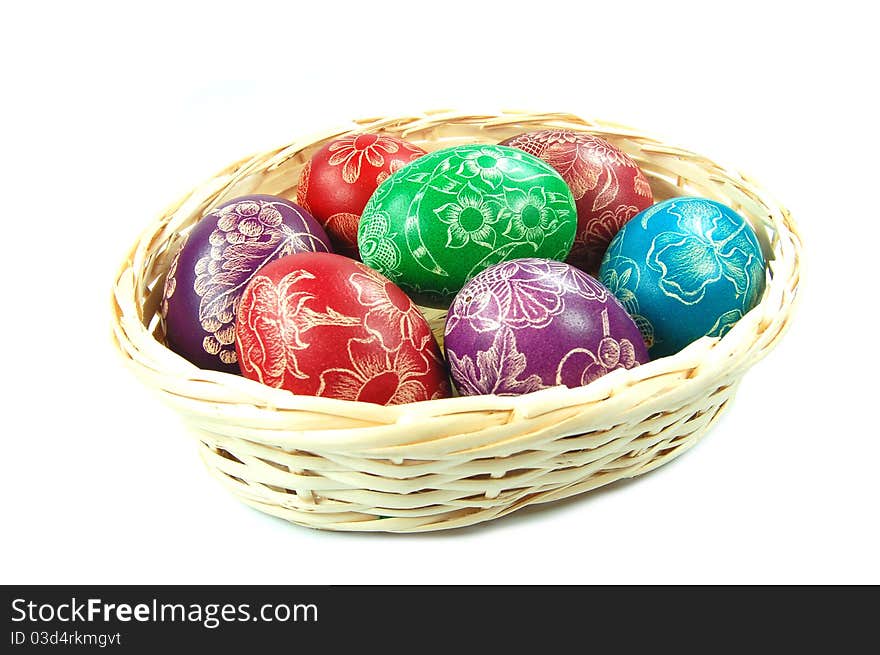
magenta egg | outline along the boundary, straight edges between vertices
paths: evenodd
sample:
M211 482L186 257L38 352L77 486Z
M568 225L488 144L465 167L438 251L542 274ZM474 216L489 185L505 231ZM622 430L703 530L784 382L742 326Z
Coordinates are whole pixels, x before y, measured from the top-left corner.
M303 252L332 252L329 239L320 224L300 206L286 199L270 195L258 194L236 198L221 205L206 215L194 226L185 243L172 262L166 280L160 314L164 324L167 347L201 368L234 373L240 373L234 343L235 318L244 288L261 267L286 255Z
M461 395L517 395L559 385L574 387L582 386L616 369L628 369L648 361L649 357L639 329L613 294L597 280L571 265L552 260L530 258L504 262L488 268L469 281L459 292L450 307L445 328L445 347L453 381Z

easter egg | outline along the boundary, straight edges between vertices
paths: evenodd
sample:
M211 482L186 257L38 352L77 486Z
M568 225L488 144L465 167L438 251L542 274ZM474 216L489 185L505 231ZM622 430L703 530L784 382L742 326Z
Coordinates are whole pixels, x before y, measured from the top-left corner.
M521 149L546 161L558 171L572 191L577 209L577 229L573 247L566 261L595 275L611 239L630 218L653 203L652 191L646 178L633 159L603 138L588 133L555 129L549 129L521 134L500 142Z
M379 134L351 134L331 141L314 153L301 172L297 192L297 200L324 226L333 242L335 252L357 258L357 230L360 217L367 202L380 183L407 164L426 153L420 147L395 137Z
M172 262L165 282L160 310L168 348L202 368L233 373L239 372L234 345L234 322L239 300L246 285L260 267L285 255L306 251L330 251L330 241L321 226L299 206L285 199L269 195L248 195L228 201L204 216L193 228Z
M765 261L755 232L742 216L720 203L703 198L681 197L660 202L631 219L613 239L601 265L600 279L618 297L639 326L653 358L671 355L702 336L721 337L758 302L765 285Z
M525 258L497 264L479 273L461 289L450 307L445 328L445 347L453 380L461 395L493 394L517 395L559 385L574 387L582 386L616 369L628 369L648 361L648 354L638 328L615 297L595 279L569 264L545 259Z
M439 398L449 395L449 384L442 354L425 318L403 291L381 275L356 261L339 255L322 253L303 253L284 257L263 267L248 284L241 299L235 331L235 344L243 376L273 387L287 389L293 393L383 404L399 404Z
M493 145L462 145L432 152L394 174L379 186L364 210L358 232L358 243L363 261L393 280L423 304L443 306L449 302L466 281L497 262L526 257L566 259L574 239L576 216L572 195L561 176L545 162L516 148Z

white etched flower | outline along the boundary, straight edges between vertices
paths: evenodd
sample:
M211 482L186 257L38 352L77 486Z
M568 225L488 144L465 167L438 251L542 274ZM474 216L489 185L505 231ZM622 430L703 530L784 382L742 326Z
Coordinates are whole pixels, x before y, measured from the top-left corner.
M365 400L387 405L411 403L430 399L424 386L417 378L422 377L428 370L428 361L414 348L402 347L392 353L378 346L374 339L351 338L347 345L351 368L331 368L321 374L317 395L358 401Z
M451 306L446 331L451 331L460 320L466 320L475 331L482 332L496 330L503 326L519 329L526 327L543 327L549 324L552 318L563 311L564 304L558 277L551 275L548 264L545 260L521 259L502 263L487 269L471 281Z
M455 201L446 203L434 210L439 220L447 225L447 241L446 246L450 248L460 248L472 242L490 249L495 246L496 235L492 226L499 221L499 205L494 201L485 199L481 193L471 186L466 186L458 194Z
M546 191L542 186L535 186L525 192L517 188L506 189L505 198L511 214L510 223L503 234L517 240L523 240L538 245L542 244L546 235L555 231L558 225L558 220L556 211L548 205Z
M396 154L399 149L398 143L387 137L374 134L354 134L336 139L329 147L329 152L333 153L327 163L332 166L343 165L342 176L344 181L351 184L359 179L364 158L372 166L377 168L383 166L385 162L385 155Z
M465 178L480 180L494 190L501 184L505 176L505 172L509 167L509 159L516 159L519 155L512 155L494 146L484 146L479 148L463 150L460 154L462 162L456 173Z

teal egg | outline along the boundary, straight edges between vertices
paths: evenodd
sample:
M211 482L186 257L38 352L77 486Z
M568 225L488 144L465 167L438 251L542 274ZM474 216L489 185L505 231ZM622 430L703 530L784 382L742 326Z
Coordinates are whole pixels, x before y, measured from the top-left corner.
M721 337L760 300L765 284L765 261L755 232L742 216L723 204L703 198L681 197L660 202L641 212L626 223L611 242L600 267L600 280L617 296L641 330L652 359L673 354L703 336Z
M421 157L389 177L374 191L363 212L358 227L358 246L363 262L392 280L422 304L446 306L466 282L485 269L500 262L523 258L566 259L574 242L577 218L573 196L567 184L555 170L542 160L516 148L505 146L473 144L445 148Z

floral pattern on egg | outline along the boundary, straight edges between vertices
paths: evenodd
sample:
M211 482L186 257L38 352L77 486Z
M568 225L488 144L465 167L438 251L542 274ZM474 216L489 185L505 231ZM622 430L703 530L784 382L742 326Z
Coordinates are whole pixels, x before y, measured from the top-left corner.
M202 368L237 373L239 369L234 343L234 322L242 292L257 270L264 265L288 254L299 252L330 252L330 241L321 226L301 207L283 198L262 194L255 194L228 201L210 212L196 224L172 262L165 283L160 311L168 347Z
M395 172L426 153L422 148L393 136L382 134L354 133L331 140L314 153L301 171L297 191L297 199L323 226L332 240L336 252L354 258L359 258L357 236L359 220L366 204L379 185Z
M417 160L382 183L365 208L359 227L358 242L363 261L390 278L424 304L446 306L465 282L493 264L523 257L566 258L574 238L576 219L573 197L565 182L548 164L518 149L503 146L470 144L436 151Z
M642 212L629 222L612 241L601 266L600 278L618 298L639 326L654 358L673 354L701 336L721 337L758 302L765 285L765 261L753 229L739 214L718 202L703 198L681 197L661 202Z
M606 288L590 276L568 264L548 259L525 258L497 264L480 273L464 286L449 309L445 331L445 345L451 373L457 389L463 395L491 394L515 395L559 385L574 387L585 385L614 370L631 368L649 359L639 331L622 306Z
M577 209L578 225L573 247L566 261L590 273L595 274L611 239L628 220L653 203L653 196L648 181L634 160L605 139L590 133L556 129L549 129L519 134L500 143L519 148L547 162L562 176L572 191Z
M380 274L349 258L327 253L301 253L282 258L262 268L245 289L235 326L235 343L243 375L267 385L299 394L381 404L400 404L441 398L450 394L445 364L439 347L424 316L403 292Z

